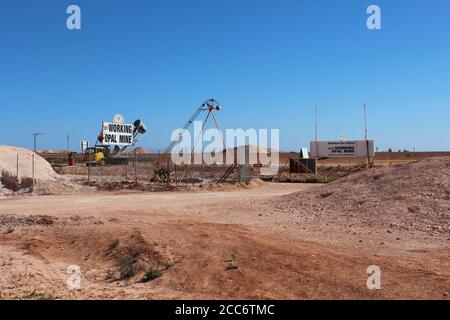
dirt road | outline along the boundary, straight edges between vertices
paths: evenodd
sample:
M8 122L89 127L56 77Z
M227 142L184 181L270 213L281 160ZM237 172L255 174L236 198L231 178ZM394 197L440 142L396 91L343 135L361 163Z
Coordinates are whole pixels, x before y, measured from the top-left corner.
M143 299L246 299L250 298L263 299L415 299L420 298L447 299L450 288L450 254L448 237L418 233L358 228L346 226L344 221L335 223L284 216L265 204L266 199L318 186L295 184L264 184L261 188L226 192L105 193L32 197L17 199L0 200L0 217L6 227L0 238L0 298ZM133 255L140 264L157 266L164 273L158 279L144 283L136 276L125 279L120 273L123 264L120 255L131 248L135 251ZM382 271L382 290L367 290L367 267L378 264ZM79 265L81 270L81 290L68 290L66 285L68 265Z

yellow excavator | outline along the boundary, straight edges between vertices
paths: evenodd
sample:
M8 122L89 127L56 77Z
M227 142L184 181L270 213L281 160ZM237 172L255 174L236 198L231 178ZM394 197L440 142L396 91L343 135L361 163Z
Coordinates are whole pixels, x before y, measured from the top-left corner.
M84 159L84 163L85 162L87 166L104 166L106 162L105 162L107 157L109 153L109 148L101 146L97 146L93 147L90 147L86 149L84 155L83 154Z
M133 142L132 144L121 147L114 145L112 151L109 145L103 145L104 139L103 133L100 133L95 146L86 148L83 157L85 162L87 166L103 166L107 163L116 164L126 160L123 156L125 154L130 150L134 149L135 145L138 141L137 137L146 133L147 132L147 128L143 122L139 119L134 122L133 137Z

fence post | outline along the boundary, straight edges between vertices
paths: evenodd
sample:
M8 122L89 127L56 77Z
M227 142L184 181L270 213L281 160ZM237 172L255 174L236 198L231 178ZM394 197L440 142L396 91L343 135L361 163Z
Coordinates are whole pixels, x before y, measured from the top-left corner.
M35 155L33 152L32 159L32 172L33 188L35 184Z
M19 154L17 154L16 169L16 178L18 182L19 180Z
M128 151L126 154L126 170L125 175L126 175L125 179L126 177L126 182L128 182Z
M135 148L134 153L134 163L135 179L136 184L138 180L137 175L137 151Z
M175 163L174 165L175 177L175 182L177 188L178 186L178 176L177 167Z

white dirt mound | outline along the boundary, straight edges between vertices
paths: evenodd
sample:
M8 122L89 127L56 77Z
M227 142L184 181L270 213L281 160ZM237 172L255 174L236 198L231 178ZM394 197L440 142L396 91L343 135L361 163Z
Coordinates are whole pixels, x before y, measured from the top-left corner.
M48 162L43 158L37 154L29 150L23 148L0 145L0 172L6 172L11 175L16 176L17 174L17 155L18 157L18 173L19 179L28 178L33 178L33 154L34 156L34 176L36 180L47 181L56 181L59 177Z
M32 151L22 148L0 145L0 198L17 195L32 194L42 195L47 194L60 194L75 191L82 188L57 174L46 160ZM34 176L35 180L33 184L33 156L34 154ZM18 178L16 178L17 174L17 155L18 157Z
M399 229L424 231L432 233L450 233L450 157L428 159L414 163L392 167L375 168L351 175L310 191L291 194L275 200L275 207L286 213L291 213L297 215L314 216L320 219L327 219L352 225L357 225L371 227L376 226Z

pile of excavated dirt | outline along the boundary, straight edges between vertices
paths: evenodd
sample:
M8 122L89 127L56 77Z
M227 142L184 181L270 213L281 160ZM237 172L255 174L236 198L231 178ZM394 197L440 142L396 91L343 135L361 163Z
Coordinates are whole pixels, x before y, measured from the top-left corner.
M5 234L14 232L16 228L17 229L35 227L48 227L53 226L61 228L71 227L100 225L104 222L91 216L87 216L81 217L77 215L68 217L60 218L52 216L44 215L32 215L10 214L0 214L0 233L5 233Z
M16 147L0 145L0 197L31 193L38 194L57 194L73 190L79 187L60 176L56 173L48 162L41 156L27 149ZM34 176L35 182L33 187L33 156L34 158Z
M148 183L128 181L96 181L84 182L84 185L91 187L95 187L98 191L114 191L112 192L122 191L157 192L192 191L210 191L214 192L219 191L236 191L244 189L255 189L260 187L265 183L259 179L252 179L251 183L243 183L239 182L235 183L204 183L199 186L199 188L191 188L191 185L180 184L178 187L172 184L160 183Z
M0 145L0 171L4 171L12 175L16 176L17 172L17 155L18 157L18 168L19 178L33 178L33 163L32 159L34 154L34 176L36 180L51 181L56 181L59 177L47 161L39 155L29 150L23 148Z
M10 230L14 228L20 227L41 226L48 226L54 224L54 218L49 216L35 215L37 216L31 215L0 215L0 230L4 229L5 230Z
M274 200L275 208L287 214L326 219L340 223L370 227L382 227L409 230L424 231L430 233L450 233L450 157L444 157L423 160L419 162L393 167L380 167L353 174L328 184L309 191L290 194Z
M153 192L157 192L176 191L177 187L172 185L166 184L161 184L147 183L127 181L113 181L115 182L107 181L103 182L95 181L85 182L85 185L93 187L100 191L126 191L124 190L132 191Z
M244 189L254 189L259 188L264 185L264 181L258 178L254 178L256 179L252 179L249 183L240 182L232 183L205 183L200 185L201 190L203 191L205 190L214 192L223 191L236 191Z

